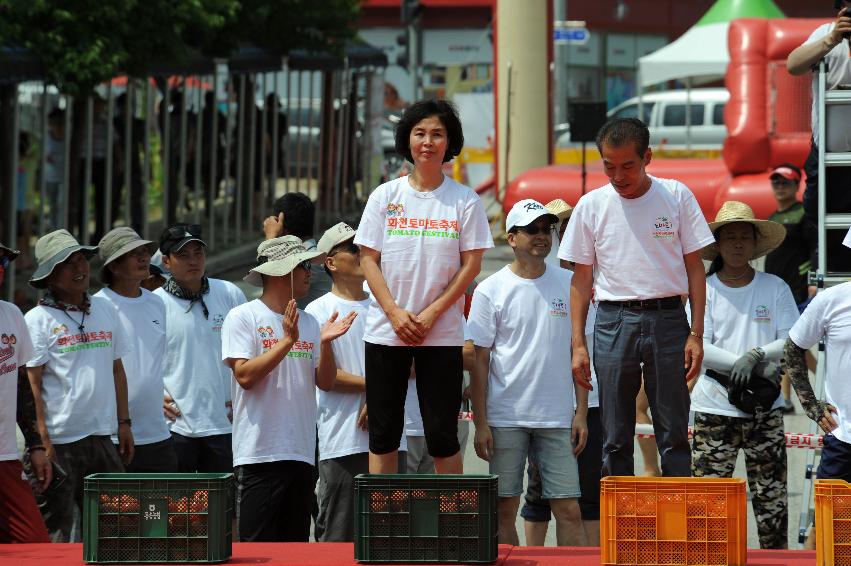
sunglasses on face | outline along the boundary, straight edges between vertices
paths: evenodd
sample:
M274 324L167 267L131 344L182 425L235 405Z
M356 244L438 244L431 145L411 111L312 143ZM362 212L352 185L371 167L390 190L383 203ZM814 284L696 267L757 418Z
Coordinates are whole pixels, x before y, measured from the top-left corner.
M357 245L350 241L339 245L332 249L328 255L329 257L341 252L347 252L355 255L359 253L360 249Z
M522 232L528 235L532 236L540 234L551 234L552 229L552 225L542 226L535 224L531 224L533 225L518 227L518 231Z

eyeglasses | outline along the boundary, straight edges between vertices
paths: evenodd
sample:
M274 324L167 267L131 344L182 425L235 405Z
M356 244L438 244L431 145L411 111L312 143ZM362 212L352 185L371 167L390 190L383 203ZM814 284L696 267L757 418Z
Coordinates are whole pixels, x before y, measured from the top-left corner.
M542 233L545 234L552 234L552 225L548 225L544 227L537 224L532 224L530 225L517 227L517 230L525 233L531 236L537 235Z
M196 224L180 224L167 228L166 233L167 239L181 239L185 237L187 232L188 232L190 236L200 238L202 234L202 229L200 225Z
M359 246L358 246L351 241L346 242L335 246L327 255L330 257L338 253L343 252L347 252L355 255L359 254L360 250Z

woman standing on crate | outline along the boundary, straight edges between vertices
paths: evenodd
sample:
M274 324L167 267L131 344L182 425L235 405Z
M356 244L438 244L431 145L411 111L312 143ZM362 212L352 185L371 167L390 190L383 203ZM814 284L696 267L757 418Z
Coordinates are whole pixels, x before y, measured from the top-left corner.
M712 262L708 272L704 340L704 367L707 372L689 385L693 388L690 407L695 411L693 446L693 476L698 477L732 477L739 449L744 451L749 485L761 549L787 548L787 471L783 414L784 402L779 386L779 363L788 332L798 318L798 312L790 288L779 277L754 270L748 262L766 254L778 246L785 238L785 228L778 223L756 219L750 207L741 202L732 201L724 203L711 226L717 242L703 249L703 258Z
M443 164L456 156L464 145L461 124L453 105L443 100L422 100L407 108L396 128L395 143L397 152L413 164L412 174L382 184L373 191L364 210L355 241L361 248L361 265L373 296L366 320L365 345L366 398L369 409L369 465L371 473L393 473L397 471L397 454L403 429L406 388L412 365L416 364L417 390L428 452L434 459L436 473L463 473L463 460L457 437L457 418L461 397L464 293L480 270L484 249L494 246L482 201L471 189L456 182L443 174Z

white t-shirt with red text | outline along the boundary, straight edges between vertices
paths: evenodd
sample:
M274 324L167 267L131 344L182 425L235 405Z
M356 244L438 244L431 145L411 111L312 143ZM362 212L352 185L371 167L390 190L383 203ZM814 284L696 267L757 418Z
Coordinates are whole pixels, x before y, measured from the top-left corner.
M675 180L651 177L652 183L647 193L635 199L622 198L610 184L592 191L581 198L573 212L558 253L558 258L594 267L595 301L618 301L688 295L688 281L683 256L701 249L714 242L714 237L693 194L686 186Z
M42 382L42 397L45 413L45 420L51 442L55 444L67 444L92 435L108 436L114 432L117 421L116 392L114 382L113 362L127 354L128 346L114 306L103 298L95 296L91 298L90 311L83 320L83 312L73 311L69 312L46 306L36 306L25 315L33 345L33 354L26 367L43 367ZM85 329L81 332L77 326L82 322Z
M320 349L320 326L314 317L300 310L298 326L299 338L281 362L265 377L248 390L242 388L231 373L231 393L233 401L233 422L232 443L234 466L287 460L300 461L313 465L315 460L316 422L315 373L319 363ZM254 359L270 349L283 337L283 315L273 311L260 300L256 299L231 310L226 317L222 329L222 360Z
M16 305L5 301L0 301L0 398L2 405L0 412L0 462L18 459L18 453L16 439L16 423L17 401L18 369L25 367L32 354L32 345L24 317Z
M364 210L354 242L380 252L382 274L398 306L417 315L441 295L460 268L461 252L494 247L483 203L473 190L445 176L442 185L432 191L420 192L412 188L406 176L382 184L371 194ZM422 346L463 346L463 315L464 297L460 296L455 304L438 318ZM369 309L364 340L371 343L394 346L404 346L378 303L373 299Z

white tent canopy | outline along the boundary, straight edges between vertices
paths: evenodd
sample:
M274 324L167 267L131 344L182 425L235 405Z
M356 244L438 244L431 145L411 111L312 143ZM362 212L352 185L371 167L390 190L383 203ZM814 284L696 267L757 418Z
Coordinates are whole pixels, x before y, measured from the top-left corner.
M719 79L725 74L729 60L727 37L729 22L722 22L696 26L692 28L672 43L639 59L640 88L671 80L688 80L692 85Z

